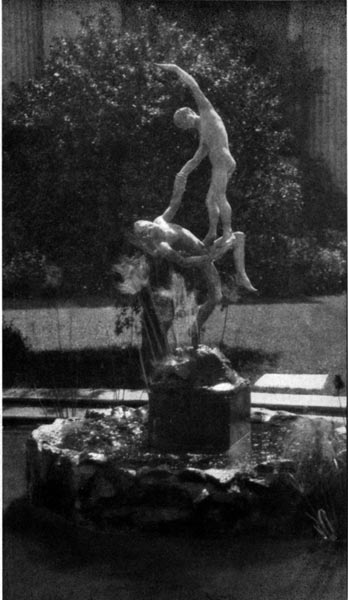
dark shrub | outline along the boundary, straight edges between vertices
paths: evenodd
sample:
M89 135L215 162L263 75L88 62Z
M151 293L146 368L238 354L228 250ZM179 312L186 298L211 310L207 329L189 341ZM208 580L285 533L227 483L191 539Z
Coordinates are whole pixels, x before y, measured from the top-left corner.
M296 120L291 109L314 90L315 75L308 70L303 55L293 43L285 41L281 49L269 38L261 37L238 12L227 7L222 18L213 20L209 28L197 26L192 9L171 9L172 18L164 17L162 8L144 7L141 2L132 15L132 25L117 36L109 14L103 11L97 19L84 19L82 32L74 39L57 39L40 78L15 93L12 105L6 110L4 132L4 217L8 226L4 232L4 248L9 256L35 248L64 271L68 288L79 290L100 291L106 288L111 265L122 251L123 231L138 218L152 219L164 210L169 200L175 174L196 149L197 140L173 126L172 115L182 105L195 106L191 93L171 75L156 71L155 62L175 62L194 75L223 118L230 136L231 150L237 161L237 170L230 185L229 196L234 213L233 226L247 232L251 258L260 257L255 265L263 291L272 289L274 273L281 273L285 238L305 236L311 222L305 220L302 170L290 157L298 151L295 131L291 127ZM178 220L201 238L207 231L207 212L203 204L209 183L210 166L207 159L190 177ZM281 287L286 291L285 275Z
M46 258L36 251L25 251L14 255L8 262L4 261L3 270L3 292L4 296L20 296L24 297L37 294L43 289L46 279Z
M247 236L246 245L246 262L247 270L255 286L260 290L264 296L275 297L339 293L346 288L347 260L347 249L345 235L341 232L328 231L324 236L312 234L300 237L292 237L276 231L272 234L268 232L262 235L252 234ZM227 255L220 264L220 269L225 276L233 273L234 268L231 256Z
M2 332L3 369L3 385L7 387L15 385L20 381L22 373L24 373L26 368L29 356L29 350L23 337L20 331L11 324L7 323L3 323Z
M346 249L340 248L334 249L325 248L318 246L312 260L308 274L308 280L306 290L307 293L313 292L318 294L325 293L339 293L346 288L346 275L347 271L346 256Z

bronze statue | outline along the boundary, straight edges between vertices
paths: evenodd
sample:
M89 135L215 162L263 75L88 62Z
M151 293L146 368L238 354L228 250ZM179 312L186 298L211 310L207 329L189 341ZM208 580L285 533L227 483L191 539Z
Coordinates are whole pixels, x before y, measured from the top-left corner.
M257 291L252 285L245 271L245 235L241 232L232 232L231 221L232 211L226 197L226 189L228 181L235 169L235 162L229 150L227 133L222 120L201 90L193 77L174 64L157 64L160 68L177 74L183 82L189 86L198 105L199 116L189 108L181 108L174 114L174 122L181 128L196 128L200 136L199 146L193 158L187 162L175 178L174 190L168 207L163 214L152 221L139 220L135 223L131 241L147 255L166 259L170 263L186 268L198 268L205 282L207 289L207 299L199 308L192 337L193 345L198 345L202 327L214 309L222 301L221 280L214 263L228 251L232 251L236 272L235 283L253 293ZM212 167L212 178L206 201L209 215L209 231L202 243L193 233L172 221L180 205L189 173L197 166L205 156L209 156ZM222 218L223 236L217 239L218 218Z
M221 302L222 296L220 276L214 264L215 260L222 257L225 252L232 249L236 271L236 283L251 291L256 292L245 271L244 253L245 237L242 232L234 232L229 241L222 246L218 244L218 240L208 249L197 237L188 230L179 225L168 222L163 215L152 221L138 220L134 225L134 234L131 241L148 255L154 257L161 257L173 264L186 268L198 268L206 283L207 289L207 299L199 308L196 321L195 329L192 333L193 345L198 345L200 333L204 324L216 306Z
M236 167L235 161L230 153L227 133L223 121L202 91L194 78L175 64L156 64L162 69L175 73L191 90L198 107L199 115L187 107L181 108L174 113L174 123L180 128L185 129L194 128L198 130L200 139L199 146L195 154L184 166L176 176L173 193L169 206L162 216L171 222L179 207L186 185L187 177L200 163L208 155L212 166L212 173L210 186L206 199L209 217L209 229L204 241L207 246L216 241L218 220L221 219L223 232L220 244L228 243L232 235L231 219L232 209L226 198L226 190L228 182Z

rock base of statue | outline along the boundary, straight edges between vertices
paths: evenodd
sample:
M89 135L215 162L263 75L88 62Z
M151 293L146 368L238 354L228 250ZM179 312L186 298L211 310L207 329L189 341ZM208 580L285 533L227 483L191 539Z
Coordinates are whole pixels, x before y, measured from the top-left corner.
M167 357L157 365L153 373L149 393L149 444L152 449L161 452L226 452L249 431L250 405L250 384L233 370L227 358L217 349L212 349L202 345L195 348L177 349L172 355Z

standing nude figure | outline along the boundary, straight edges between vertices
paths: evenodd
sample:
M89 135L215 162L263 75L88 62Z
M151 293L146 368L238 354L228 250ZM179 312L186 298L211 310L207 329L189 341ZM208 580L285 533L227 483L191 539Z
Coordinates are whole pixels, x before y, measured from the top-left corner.
M173 193L169 206L162 216L170 223L179 208L186 185L187 177L208 154L212 167L212 173L210 185L206 200L209 216L209 229L204 241L205 246L211 245L217 239L217 225L220 217L224 234L218 243L225 244L231 241L232 235L231 219L232 213L231 207L226 198L226 190L228 182L235 169L236 164L229 150L228 138L226 130L222 120L193 77L175 64L156 64L162 69L175 73L191 90L198 107L199 115L187 107L181 108L174 113L174 122L179 128L186 129L194 128L198 130L200 139L199 146L195 154L184 166L176 176Z

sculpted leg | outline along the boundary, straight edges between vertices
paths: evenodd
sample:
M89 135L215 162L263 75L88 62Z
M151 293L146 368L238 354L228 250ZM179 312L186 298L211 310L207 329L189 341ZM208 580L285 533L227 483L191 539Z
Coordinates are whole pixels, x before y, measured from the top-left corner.
M249 291L253 292L257 292L257 289L253 287L246 273L245 268L245 237L244 233L240 232L235 232L234 235L235 239L235 243L233 251L233 254L236 271L236 283Z
M231 239L232 233L231 219L232 217L232 210L230 205L227 199L225 194L221 194L218 199L218 204L220 211L221 220L223 229L223 233L221 241L222 244L227 243Z
M211 245L217 238L217 230L218 222L220 215L220 211L216 201L216 193L215 188L212 181L206 200L206 205L208 210L209 220L209 228L208 232L203 241L203 243L207 246Z
M232 209L226 198L226 190L230 174L225 168L214 168L212 174L212 179L210 188L208 193L207 204L212 200L209 199L213 198L214 204L218 211L221 220L223 231L223 235L218 241L219 244L225 244L231 241L232 233L231 219L232 215ZM216 235L216 226L215 228L215 237ZM210 227L211 225L211 218L210 220Z
M231 175L231 170L225 170L221 169L216 172L217 186L217 202L219 207L220 213L221 222L223 230L223 234L221 240L221 244L227 243L231 240L232 234L232 226L231 222L232 218L232 210L230 205L227 199L226 194L227 185Z
M201 272L205 280L207 287L207 299L199 308L197 315L196 322L191 330L193 346L195 347L199 344L201 331L204 324L217 305L221 302L222 298L221 282L220 277L216 268L212 263L208 263L201 267Z

